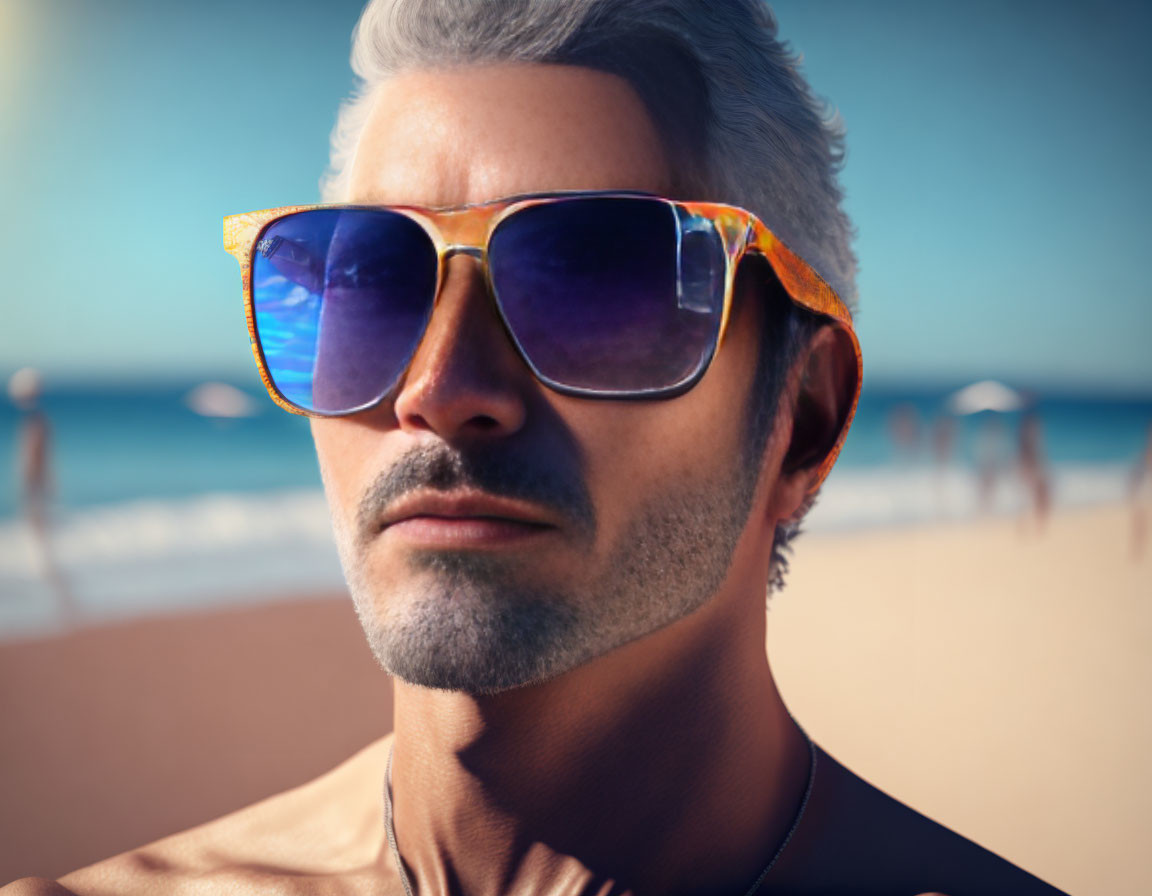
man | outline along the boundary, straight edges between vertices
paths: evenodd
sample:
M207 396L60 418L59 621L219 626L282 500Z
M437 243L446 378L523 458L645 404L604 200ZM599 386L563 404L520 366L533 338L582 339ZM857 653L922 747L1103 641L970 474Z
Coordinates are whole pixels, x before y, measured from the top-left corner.
M371 647L395 680L395 732L319 780L218 821L51 882L23 881L12 893L312 892L456 894L1051 893L1050 887L875 790L811 743L780 701L765 654L765 591L783 572L780 555L835 455L859 391L858 355L848 310L854 269L835 179L838 145L778 41L767 12L751 0L474 0L373 0L358 26L353 61L366 86L340 117L327 191L347 209L287 208L229 219L225 240L244 265L254 348L271 395L288 409L309 414L347 580Z

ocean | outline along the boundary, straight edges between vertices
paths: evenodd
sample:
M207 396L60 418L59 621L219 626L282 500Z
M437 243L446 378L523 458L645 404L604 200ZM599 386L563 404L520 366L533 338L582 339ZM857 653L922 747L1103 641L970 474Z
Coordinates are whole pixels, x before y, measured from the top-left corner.
M147 386L53 388L41 403L52 428L54 493L51 548L85 618L104 620L318 593L343 585L306 420L280 411L263 395L248 388L256 414L234 419L207 418L192 411L186 399L197 382ZM805 527L808 531L823 532L969 518L979 513L1015 513L1023 507L1026 495L1014 468L1021 413L981 413L952 418L946 411L949 389L868 386L840 459ZM1031 396L1051 474L1055 508L1121 500L1152 423L1152 398L1037 393ZM56 609L30 534L20 517L16 449L21 417L14 407L3 404L0 415L0 639L29 636L55 626ZM986 507L978 500L977 463L998 454L1000 474ZM941 419L954 419L953 446L948 460L936 459L932 446ZM904 432L902 443L894 439L895 420Z

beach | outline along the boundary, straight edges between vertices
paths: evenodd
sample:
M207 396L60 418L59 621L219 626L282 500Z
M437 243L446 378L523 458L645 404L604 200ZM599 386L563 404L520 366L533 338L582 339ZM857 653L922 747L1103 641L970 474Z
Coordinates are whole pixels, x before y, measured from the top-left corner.
M782 693L794 715L827 750L862 776L901 800L1074 895L1152 893L1147 845L1152 839L1152 711L1152 544L1137 563L1131 556L1128 508L1115 506L1058 511L1043 536L1021 534L1015 517L920 528L798 539L790 584L769 609L769 654Z
M1152 715L1147 711L1152 669L1152 544L1138 561L1131 557L1127 508L1111 505L1058 511L1043 534L1022 533L1014 516L850 532L820 532L799 538L786 591L771 598L768 652L785 700L800 723L831 754L892 795L1071 893L1139 894L1152 891L1152 872L1141 855L1152 836ZM186 609L0 644L0 794L0 881L31 873L50 877L219 815L319 774L390 728L390 687L366 647L348 600L336 592L198 611Z

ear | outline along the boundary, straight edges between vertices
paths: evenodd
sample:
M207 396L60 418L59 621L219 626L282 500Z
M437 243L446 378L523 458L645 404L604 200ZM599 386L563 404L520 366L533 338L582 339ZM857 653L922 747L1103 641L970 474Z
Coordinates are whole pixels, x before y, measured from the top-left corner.
M836 445L841 432L847 423L857 391L859 371L851 335L838 324L829 323L818 330L797 358L789 372L787 390L783 396L778 413L791 415L788 444L771 497L770 512L778 519L790 519L804 507L819 484L822 464Z

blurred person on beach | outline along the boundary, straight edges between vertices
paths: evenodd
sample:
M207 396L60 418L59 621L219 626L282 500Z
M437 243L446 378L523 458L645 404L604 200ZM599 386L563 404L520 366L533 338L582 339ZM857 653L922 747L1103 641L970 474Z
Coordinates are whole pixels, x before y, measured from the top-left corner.
M395 681L394 731L318 780L202 826L51 881L25 879L5 893L307 892L456 894L1055 893L1055 889L873 787L813 743L782 702L765 653L767 593L783 584L788 546L841 444L858 395L860 368L850 314L856 267L837 180L842 139L800 75L766 8L754 0L372 0L356 28L352 61L363 87L340 111L324 198L359 210L237 215L225 236L263 302L283 310L256 349L276 402L309 415L346 581L373 654ZM628 311L653 289L678 322L713 319L690 377L668 374L689 336L677 327L665 339L595 323L590 309L619 282L592 278L606 269L632 272L617 310ZM441 270L412 287L433 247L425 221L453 226L538 193L499 225L521 216L519 255L476 227L435 245ZM744 206L764 220L757 251L683 268L633 268L636 258L682 259L758 233L734 211L672 206L652 195ZM522 318L512 324L496 276L528 279ZM383 287L420 296L419 308L356 302ZM384 221L397 244L357 236ZM528 362L533 323L550 341ZM381 357L397 371L366 381ZM557 292L584 312L570 317ZM415 326L410 346L396 332Z
M952 466L955 451L957 424L955 417L949 413L938 417L932 424L930 438L934 472L934 487L938 513L946 512L946 492L948 476Z
M918 460L921 449L921 421L916 407L908 402L897 405L890 411L888 419L890 436L895 450L897 460L901 463Z
M1149 516L1152 511L1152 424L1150 422L1144 449L1134 466L1130 480L1129 492L1132 508L1131 547L1133 559L1142 558L1148 540Z
M1002 419L994 412L987 412L977 435L976 454L976 473L977 501L979 509L982 513L989 513L994 509L999 486L1007 465L1008 449L1006 428Z
M1031 525L1037 533L1042 532L1049 514L1051 499L1051 478L1045 456L1040 418L1036 410L1032 409L1025 413L1019 425L1017 461L1024 492L1025 505L1021 517L1022 528L1026 531Z
M17 467L16 472L24 517L31 537L37 570L49 586L57 602L59 621L66 627L71 627L77 621L77 609L66 580L54 559L50 529L50 504L53 488L51 457L51 426L39 403L42 392L42 377L35 368L22 368L11 376L8 383L8 396L23 414L18 436Z

